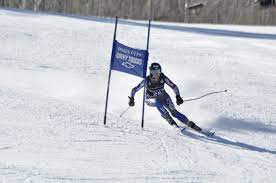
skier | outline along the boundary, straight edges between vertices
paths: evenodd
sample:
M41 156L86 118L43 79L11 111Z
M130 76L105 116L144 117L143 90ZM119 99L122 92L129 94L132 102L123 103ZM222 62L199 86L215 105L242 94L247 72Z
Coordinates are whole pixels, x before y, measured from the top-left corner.
M146 85L146 104L152 107L156 107L161 114L162 117L167 120L169 124L175 126L178 128L180 127L177 124L171 116L171 115L189 127L193 129L198 132L202 133L206 135L211 135L211 132L203 130L192 121L191 121L183 114L177 111L170 97L167 93L164 88L165 84L172 88L176 96L176 101L177 105L183 104L183 100L181 96L178 88L166 75L162 73L161 65L157 63L152 63L149 68L150 72L150 75L140 82L138 86L134 87L131 92L131 96L129 98L129 106L133 107L135 104L134 97L137 91L138 91Z

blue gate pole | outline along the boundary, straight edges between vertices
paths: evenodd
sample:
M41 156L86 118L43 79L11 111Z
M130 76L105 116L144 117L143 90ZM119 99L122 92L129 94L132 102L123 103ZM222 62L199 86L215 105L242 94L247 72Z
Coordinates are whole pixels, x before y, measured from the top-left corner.
M142 121L141 126L143 129L144 125L144 118L145 104L146 88L146 81L144 87L143 101L142 116ZM149 45L150 33L151 23L151 19L149 19L148 30L147 45L147 52L148 54ZM147 69L148 57L147 60L145 72L147 71ZM146 73L144 73L144 79L146 79ZM148 55L149 57L149 54Z
M107 107L108 105L109 91L110 86L111 72L112 63L113 55L115 50L114 49L114 44L116 40L117 26L118 22L118 18L116 15L115 27L113 40L113 44L111 58L109 72L108 82L107 89L106 99L105 108L104 121L104 125L106 125Z

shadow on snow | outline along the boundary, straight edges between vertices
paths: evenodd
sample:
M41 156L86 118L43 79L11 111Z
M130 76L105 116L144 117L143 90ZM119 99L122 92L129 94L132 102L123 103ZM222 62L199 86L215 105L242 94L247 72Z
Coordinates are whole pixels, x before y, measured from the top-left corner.
M213 127L217 129L223 129L229 131L238 131L245 130L253 132L262 132L274 134L276 133L276 128L272 126L256 122L249 122L241 120L237 120L228 118L220 118L214 123ZM195 139L203 140L205 141L206 140L213 143L222 145L232 147L239 149L243 149L252 151L265 153L276 154L276 150L271 150L259 147L245 143L232 140L219 136L216 135L212 137L207 137L193 133L187 130L183 130L185 131L182 131L182 134L186 135Z
M237 148L253 151L265 153L276 154L276 151L270 150L263 148L251 145L241 142L237 142L218 136L215 135L214 137L210 138L208 138L208 140L215 142L219 144L223 144L229 146L231 146Z
M267 125L260 122L252 121L247 121L239 119L229 118L223 117L221 117L217 119L213 125L212 123L212 127L216 129L223 129L223 130L236 132L241 131L260 132L275 134L276 134L276 129L275 127L271 125Z

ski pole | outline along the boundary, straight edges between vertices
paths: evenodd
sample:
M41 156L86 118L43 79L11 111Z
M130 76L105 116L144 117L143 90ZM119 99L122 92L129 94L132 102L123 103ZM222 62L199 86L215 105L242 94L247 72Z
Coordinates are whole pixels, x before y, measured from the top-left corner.
M209 95L211 95L219 93L227 92L227 90L225 90L221 91L211 92L196 98L188 99L183 101L183 102L187 102L196 100L200 99Z
M129 106L120 114L120 118L121 117L129 110L130 106Z

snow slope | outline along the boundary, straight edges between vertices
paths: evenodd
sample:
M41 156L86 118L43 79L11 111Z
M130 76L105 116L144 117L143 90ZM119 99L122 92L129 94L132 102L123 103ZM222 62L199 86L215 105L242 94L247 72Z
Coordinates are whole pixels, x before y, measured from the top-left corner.
M136 106L120 117L121 113L126 109L130 90L142 79L116 72L112 72L112 78L107 125L103 126L103 118L106 88L114 26L112 20L92 17L74 17L0 9L0 183L21 182L63 182L209 182L275 182L276 178L276 52L276 27L170 24L153 22L150 44L150 62L160 62L165 73L177 84L184 99L196 97L211 91L228 89L229 93L210 96L198 101L188 102L177 108L200 126L216 130L217 135L213 140L189 131L181 133L169 126L160 116L155 108L146 107L145 120L145 129L140 129L142 91L136 97ZM131 47L145 48L147 32L144 22L122 21L118 28L117 39ZM173 92L167 88L173 99Z

